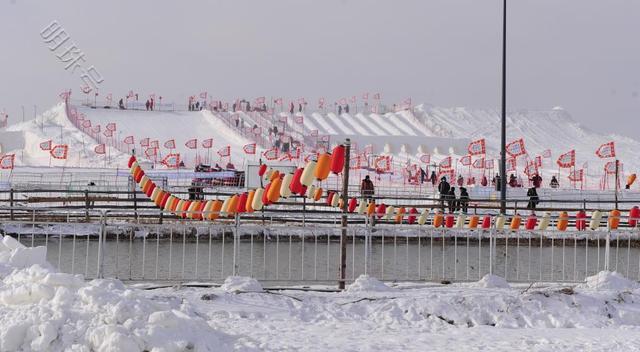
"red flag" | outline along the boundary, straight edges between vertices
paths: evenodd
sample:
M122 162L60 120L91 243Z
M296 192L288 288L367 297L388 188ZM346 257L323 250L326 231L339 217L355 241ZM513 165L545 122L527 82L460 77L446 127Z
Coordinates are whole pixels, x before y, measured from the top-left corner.
M545 158L551 158L551 150L549 149L547 149L543 151L542 156Z
M111 131L113 131L111 132L116 131L116 124L112 122L106 125L106 129Z
M213 144L213 139L211 138L207 139L202 141L202 147L206 149L212 148Z
M134 140L134 136L128 136L122 141L126 144L135 144ZM148 141L147 139L147 143L148 145Z
M452 164L452 160L451 156L448 156L440 161L438 167L446 169L451 168Z
M175 141L176 140L172 139L170 140L169 140L164 143L164 147L168 149L175 149L176 147Z
M516 158L510 158L506 160L506 171L515 171L517 166L517 163Z
M523 139L519 139L509 143L506 147L506 151L510 156L515 157L526 154L526 151Z
M278 159L279 154L279 150L275 147L271 148L273 149L265 150L267 151L263 152L263 156L268 160L274 160Z
M159 148L159 141L157 140L153 140L155 141L151 141L148 146L152 148L160 149Z
M102 133L107 137L111 137L113 136L113 132L112 130L104 129L106 130Z
M582 181L584 172L583 169L579 169L581 170L573 170L568 176L569 180L574 181ZM614 172L615 174L615 171Z
M106 148L105 144L99 144L94 148L94 152L97 154L105 154L106 150Z
M68 147L67 145L55 145L50 151L50 153L53 158L60 159L67 159Z
M143 147L148 147L150 142L150 138L146 137L148 138L145 138L140 141L140 145Z
M468 153L471 155L479 155L484 154L486 153L485 140L484 138L471 142L468 146Z
M90 120L84 120L82 123L82 127L85 128L90 128L92 125Z
M529 162L526 166L524 170L524 173L528 176L530 177L538 173L538 170L536 165L535 162Z
M535 160L536 167L542 167L542 158L541 156L537 156L536 155Z
M165 156L161 162L163 164L169 168L178 168L180 164L180 154L178 153L171 153L166 156Z
M144 152L145 156L149 158L151 158L157 155L158 148L146 148Z
M429 164L430 162L430 155L428 154L424 154L420 156L420 160L422 163Z
M304 120L304 117L301 115L296 115L295 118L295 122L298 124L303 124Z
M230 146L228 145L224 147L217 151L217 154L221 157L226 157L230 156Z
M469 166L471 163L472 159L471 155L466 155L468 156L463 156L459 161L462 165L467 166Z
M558 166L562 168L568 168L574 166L575 166L575 150L572 150L562 155L561 154L557 161Z
M197 149L197 140L195 137L194 139L188 140L185 144L186 147L192 149Z
M494 160L492 159L488 159L490 160L485 160L484 164L484 168L487 169L492 170L494 167Z
M615 174L616 172L616 161L610 161L605 164L604 169L606 174Z
M243 146L243 150L245 154L255 154L256 152L256 143L250 143Z
M14 167L15 158L15 154L7 154L0 157L0 169L13 169Z
M484 158L481 158L474 161L472 166L475 168L480 169L484 168L485 166Z
M49 141L41 142L39 145L41 150L46 151L50 151L52 148L52 140L47 140Z
M615 149L615 145L613 141L607 143L605 143L600 146L596 152L596 155L601 158L607 158L614 157L616 156Z
M100 133L101 129L101 126L100 125L96 125L92 128L92 132L98 134L96 133Z
M379 156L375 159L374 163L374 166L376 170L376 172L381 173L387 172L391 170L391 160L389 156Z

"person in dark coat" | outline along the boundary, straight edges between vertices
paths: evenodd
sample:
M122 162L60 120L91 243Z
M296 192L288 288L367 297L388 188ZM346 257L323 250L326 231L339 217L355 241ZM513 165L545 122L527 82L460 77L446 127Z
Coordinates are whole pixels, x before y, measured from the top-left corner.
M529 201L527 207L527 209L535 210L537 205L539 202L539 197L538 195L535 187L530 187L527 193L528 198L529 196Z
M459 205L459 209L461 209L463 213L465 213L466 214L468 210L469 196L467 189L465 187L461 187L460 190Z
M430 176L430 180L432 184L433 187L435 188L437 181L437 176L435 172L436 171L432 171L431 175Z
M341 115L342 113L342 107L340 104L338 107L338 115Z
M557 188L559 187L559 183L556 177L554 176L552 176L552 178L550 182L550 187L553 188Z
M420 182L421 184L424 183L427 177L427 175L424 169L422 168L420 168Z
M346 105L344 110L346 111L344 112L348 114L349 112L349 104Z
M449 191L446 196L447 196L447 200L450 213L454 213L458 208L458 202L456 198L455 189L455 187L451 187Z
M123 110L125 109L124 103L122 98L121 98L118 103L120 109Z
M538 174L536 173L530 180L535 188L540 188L540 187L542 183L542 177Z
M496 191L500 191L501 189L501 179L500 175L496 175L493 180L493 182L495 186Z
M370 178L368 174L362 181L361 186L361 194L364 198L369 199L373 198L374 192L374 187L373 183Z
M149 111L150 109L150 102L148 99L145 104L146 110Z
M516 176L513 174L511 174L509 180L509 186L513 187L517 187L518 184Z
M442 177L442 178L438 186L438 190L440 195L440 201L442 210L444 213L445 207L445 200L447 200L449 191L450 191L450 186L445 177Z

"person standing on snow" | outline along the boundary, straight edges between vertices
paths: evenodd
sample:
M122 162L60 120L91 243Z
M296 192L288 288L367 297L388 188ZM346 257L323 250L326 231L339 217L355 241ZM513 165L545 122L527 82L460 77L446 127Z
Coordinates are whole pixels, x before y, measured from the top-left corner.
M368 175L362 180L361 187L361 193L362 197L366 199L370 199L373 197L374 193L374 187L373 183L370 179L369 175Z
M446 196L450 213L453 213L458 209L456 196L455 191L455 187L451 187L449 191Z
M460 194L458 206L458 209L461 209L464 214L466 214L468 210L469 196L469 195L466 188L461 186L460 190Z
M440 196L439 195L442 210L444 213L445 207L445 201L448 197L448 194L450 190L450 186L445 177L442 177L442 178L438 186L438 189Z

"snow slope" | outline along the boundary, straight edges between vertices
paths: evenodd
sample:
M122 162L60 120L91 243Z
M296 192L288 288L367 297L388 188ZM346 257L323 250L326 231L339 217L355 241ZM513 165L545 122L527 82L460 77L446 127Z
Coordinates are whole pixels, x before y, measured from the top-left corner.
M555 168L555 162L559 155L575 148L577 165L580 169L584 162L588 162L590 173L602 174L603 160L598 158L595 154L596 149L602 144L613 140L616 144L616 150L619 159L625 163L625 170L637 170L640 165L640 154L636 153L640 146L640 141L631 138L610 134L601 133L592 130L575 121L567 111L561 108L555 108L550 110L520 110L508 112L507 117L507 141L524 138L527 151L532 157L540 154L546 149L551 149L552 157L548 166ZM443 137L466 137L471 139L486 138L488 154L496 159L499 154L501 111L488 109L449 108L437 107L424 104L416 106L415 113L416 118L434 134Z
M75 127L67 118L64 104L60 103L44 113L35 119L11 125L4 130L0 130L0 144L2 148L2 153L16 153L16 165L43 166L104 167L106 158L106 166L121 166L126 164L127 157L113 148L109 150L108 158L94 153L94 148L98 143L90 137ZM68 144L68 160L51 159L49 151L43 151L40 147L40 143L51 139L53 144ZM8 134L12 138L5 138Z

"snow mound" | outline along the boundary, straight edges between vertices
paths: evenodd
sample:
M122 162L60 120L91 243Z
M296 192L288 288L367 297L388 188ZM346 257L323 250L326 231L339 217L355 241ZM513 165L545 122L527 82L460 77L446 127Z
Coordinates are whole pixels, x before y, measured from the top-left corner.
M585 283L578 286L581 288L584 288L606 290L622 290L635 289L640 287L640 284L634 281L630 280L626 278L618 272L602 271L597 274L586 278Z
M262 286L256 279L248 277L236 276L227 277L224 283L221 287L224 291L229 292L263 292L264 290Z
M480 280L474 284L476 287L485 288L510 288L510 286L506 280L502 277L491 274L487 274Z
M20 269L27 268L33 265L38 265L42 267L50 268L50 265L46 261L46 247L39 247L27 248L15 239L9 236L0 236L0 278L4 277L10 273L15 269Z
M117 280L96 280L85 282L82 276L54 272L45 260L46 249L25 247L11 237L5 236L0 242L0 327L0 351L137 351L232 350L227 343L228 336L213 329L206 320L194 314L191 303L145 296L143 291L128 288Z
M368 275L361 275L354 281L355 282L347 287L347 292L379 292L392 291L393 289L382 282L376 278L372 277Z

